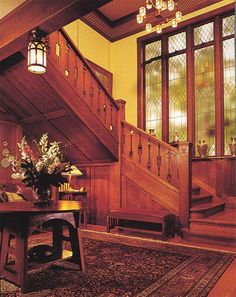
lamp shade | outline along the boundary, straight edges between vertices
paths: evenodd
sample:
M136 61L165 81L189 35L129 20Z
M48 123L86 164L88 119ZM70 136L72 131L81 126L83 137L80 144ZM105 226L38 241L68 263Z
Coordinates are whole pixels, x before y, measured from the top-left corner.
M33 73L38 74L42 74L46 72L46 51L49 46L48 43L48 37L47 33L39 29L36 29L29 32L28 39L29 43L28 44L28 70Z
M82 176L83 174L76 166L72 165L71 168L71 170L67 172L62 173L62 175L73 176Z
M38 74L42 74L46 72L46 45L41 41L33 41L29 43L28 48L28 70L33 73Z

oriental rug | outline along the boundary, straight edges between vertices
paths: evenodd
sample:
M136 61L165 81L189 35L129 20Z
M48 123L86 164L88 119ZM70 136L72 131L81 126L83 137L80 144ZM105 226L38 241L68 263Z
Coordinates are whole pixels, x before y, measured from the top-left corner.
M32 296L39 297L45 297L58 296L69 297L73 296L82 297L127 297L131 296L140 297L148 296L149 297L202 297L207 296L209 292L226 269L233 260L235 256L218 252L209 251L184 247L162 243L157 243L156 249L150 249L142 247L130 246L124 244L85 238L84 237L83 242L85 257L86 274L82 273L77 265L65 261L55 263L42 269L34 270L29 273L29 293L21 294L18 287L4 280L0 280L0 297L7 297L20 296L28 297Z

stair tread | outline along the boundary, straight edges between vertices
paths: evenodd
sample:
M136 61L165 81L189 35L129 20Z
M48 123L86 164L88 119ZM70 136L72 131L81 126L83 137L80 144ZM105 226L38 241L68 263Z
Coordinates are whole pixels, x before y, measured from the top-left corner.
M210 203L205 203L201 205L193 206L191 209L191 211L196 212L194 211L198 212L196 211L202 211L206 210L220 206L226 205L225 204L225 202L208 202Z
M191 218L190 221L191 222L211 224L217 224L231 226L236 226L236 214L235 210L224 210L215 214L209 215L208 217L200 218Z
M220 232L216 229L217 230L209 230L206 228L203 230L195 230L197 229L192 230L190 226L189 230L188 228L183 228L182 231L193 234L198 235L212 236L222 238L227 238L234 239L236 242L236 230L225 230L225 232L224 233Z

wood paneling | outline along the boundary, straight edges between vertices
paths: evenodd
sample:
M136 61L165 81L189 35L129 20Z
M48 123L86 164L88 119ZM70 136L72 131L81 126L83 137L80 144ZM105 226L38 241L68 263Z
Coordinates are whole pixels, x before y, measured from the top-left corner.
M224 198L227 196L236 198L236 189L235 184L236 180L235 179L236 165L235 158L231 157L232 158L215 158L197 159L193 159L192 165L193 171L193 178L197 178L208 184L210 186L215 189L215 194L219 197Z
M170 210L170 211L179 215L179 191L175 188L166 182L156 176L150 172L150 173L145 172L145 170L140 166L123 158L122 161L122 195L127 195L127 191L126 178L133 182L140 190L145 191L152 196L155 201L160 203L166 208ZM122 198L126 200L125 196Z
M67 58L65 49L67 42L63 36L58 33L61 41L63 39L64 48L61 52L60 60L56 58L55 48L57 33L54 33L54 43L51 44L52 48L49 55L47 73L43 75L36 75L27 71L26 61L24 57L25 51L17 59L18 54L5 60L2 64L2 74L0 78L1 88L0 103L9 113L13 114L18 122L23 126L24 132L32 138L39 138L43 133L48 132L50 139L60 141L64 144L66 157L73 163L88 164L94 162L107 162L115 160L118 156L117 127L117 114L118 107L115 101L105 90L81 54L78 58L76 54L77 61L80 61L81 67L79 74L79 82L84 80L84 84L79 85L80 89L74 89L74 85L76 80L73 74L75 59L74 47L70 47L69 65L66 65ZM93 100L93 106L90 101L90 85L93 80L94 85ZM64 74L67 66L69 73L68 77ZM97 115L97 113L100 103L100 111ZM106 103L106 111L103 110ZM112 123L112 131L109 129Z
M0 159L1 163L0 168L0 184L11 183L14 181L11 178L12 170L12 166L4 167L2 166L2 162L4 163L5 156L3 151L6 147L10 152L10 154L15 155L18 151L17 147L17 143L20 142L22 136L22 132L21 128L17 123L9 121L3 121L0 116Z

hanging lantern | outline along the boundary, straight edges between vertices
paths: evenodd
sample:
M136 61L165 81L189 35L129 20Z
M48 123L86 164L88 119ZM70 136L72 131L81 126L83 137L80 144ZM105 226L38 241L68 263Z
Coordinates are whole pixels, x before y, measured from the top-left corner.
M42 74L46 72L46 52L48 45L48 40L47 35L46 33L42 31L37 29L38 30L33 30L29 32L28 56L28 70L33 73L38 74Z

